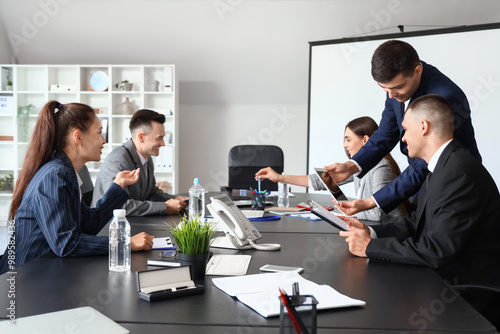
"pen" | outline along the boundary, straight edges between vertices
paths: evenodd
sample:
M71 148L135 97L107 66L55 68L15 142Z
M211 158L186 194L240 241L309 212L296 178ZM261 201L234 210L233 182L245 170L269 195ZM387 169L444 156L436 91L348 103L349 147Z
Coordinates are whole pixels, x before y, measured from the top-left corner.
M173 289L166 289L162 290L154 291L148 294L152 296L153 295L163 294L167 292L173 292Z
M177 287L166 289L155 291L154 291L148 294L152 295L163 294L167 292L175 292L181 290L187 289L190 287L188 286L180 286L182 287Z
M280 288L279 289L280 296L286 308L287 308L288 314L292 323L297 334L307 334L308 332L303 323L295 308L291 303L290 300L285 292Z
M282 218L278 215L272 215L268 216L256 217L247 218L251 221L270 221L279 220Z
M261 192L261 178L259 174L258 179L258 191L260 195Z

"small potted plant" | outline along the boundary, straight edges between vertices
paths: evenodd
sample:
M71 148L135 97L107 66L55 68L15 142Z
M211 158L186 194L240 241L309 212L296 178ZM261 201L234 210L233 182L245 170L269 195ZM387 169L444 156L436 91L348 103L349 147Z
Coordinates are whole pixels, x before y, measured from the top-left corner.
M133 83L129 83L129 81L128 80L124 80L119 83L116 83L114 88L122 90L131 91L133 86Z
M13 84L12 80L8 80L7 82L6 89L8 91L12 91L13 89Z
M5 177L0 178L0 192L4 192L11 193L13 190L13 175L14 174L10 173L4 176Z
M206 265L208 260L208 252L214 236L216 232L215 225L209 222L203 221L199 216L194 217L187 214L182 216L178 225L174 226L168 225L171 234L174 239L179 255L179 259L182 265L190 265L193 280L203 280L205 276Z

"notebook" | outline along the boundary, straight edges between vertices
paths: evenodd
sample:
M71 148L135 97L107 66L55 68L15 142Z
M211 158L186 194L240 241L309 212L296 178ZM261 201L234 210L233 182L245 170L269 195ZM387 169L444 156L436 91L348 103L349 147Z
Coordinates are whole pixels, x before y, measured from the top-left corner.
M363 301L351 298L338 292L328 285L319 285L311 281L305 279L296 272L280 272L278 273L271 273L250 275L233 277L217 278L212 279L215 286L232 297L236 297L238 300L254 310L265 318L279 315L280 311L279 292L278 288L285 290L288 295L292 295L292 283L299 282L299 290L302 295L313 295L318 301L317 310L325 309L358 306L363 306L367 303Z
M251 255L213 255L207 264L206 275L221 275L225 276L244 275L246 274L248 269L251 258Z
M159 237L153 239L153 244L152 249L174 249L176 248L173 243L170 237Z
M15 319L15 326L9 324L10 320L0 322L0 331L2 334L19 333L34 333L41 334L68 333L69 328L67 324L71 324L71 333L88 334L121 334L130 333L127 329L116 323L112 320L90 306L71 309Z

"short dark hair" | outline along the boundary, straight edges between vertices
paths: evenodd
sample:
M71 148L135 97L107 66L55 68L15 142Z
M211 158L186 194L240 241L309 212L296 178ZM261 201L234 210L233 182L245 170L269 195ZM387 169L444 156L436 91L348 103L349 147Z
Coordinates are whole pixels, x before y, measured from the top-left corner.
M375 51L372 57L371 66L372 78L379 83L386 83L392 80L400 73L406 77L413 75L415 67L420 64L420 60L417 51L409 44L405 42L397 40L389 40L380 45Z
M131 133L140 128L144 130L148 134L152 127L152 122L156 122L160 124L164 124L166 120L166 116L155 111L147 109L140 109L134 113L131 119L129 124L129 128Z
M427 121L434 127L434 131L441 137L446 137L453 136L454 126L454 114L452 106L447 99L442 96L435 94L428 94L420 97L411 102L407 109L412 111L412 116L416 119L422 119Z

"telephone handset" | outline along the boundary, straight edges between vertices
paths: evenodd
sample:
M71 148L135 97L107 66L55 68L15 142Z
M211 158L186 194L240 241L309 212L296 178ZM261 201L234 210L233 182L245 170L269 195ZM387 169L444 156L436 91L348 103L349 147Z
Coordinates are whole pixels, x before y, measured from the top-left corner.
M255 227L241 211L231 200L227 195L223 194L211 197L211 203L206 206L216 221L220 221L225 225L224 229L226 236L237 249L249 249L254 248L260 250L277 250L282 247L278 244L262 244L258 245L253 242L263 237Z

